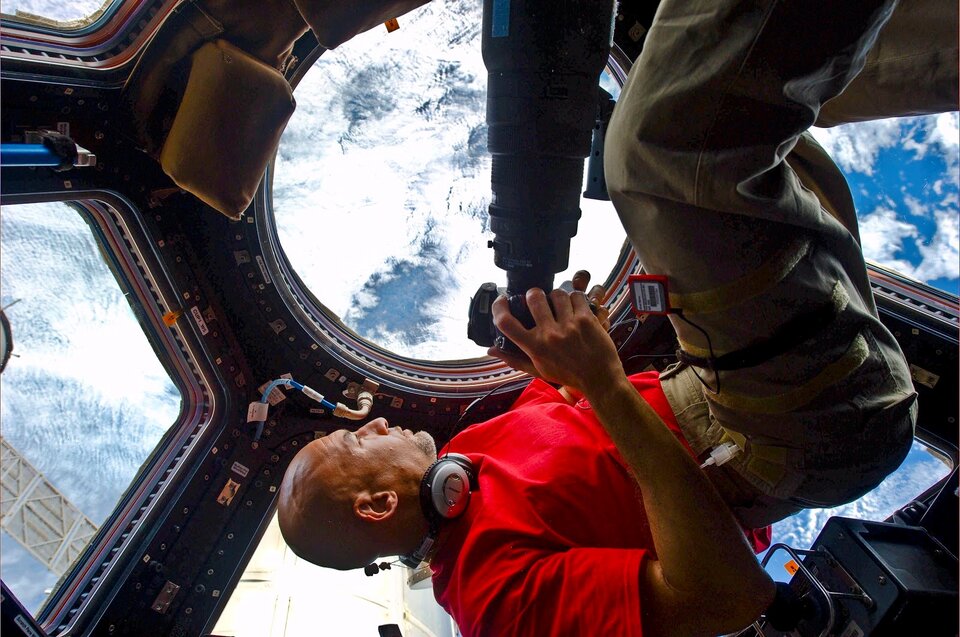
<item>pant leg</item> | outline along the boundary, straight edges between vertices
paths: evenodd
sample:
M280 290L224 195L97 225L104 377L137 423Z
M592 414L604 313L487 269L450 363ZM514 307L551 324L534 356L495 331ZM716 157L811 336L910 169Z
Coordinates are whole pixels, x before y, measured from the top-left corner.
M869 52L863 69L841 94L825 103L820 111L816 125L825 127L845 123L887 117L917 115L956 110L958 106L958 91L960 87L958 33L960 6L955 0L899 0L891 18L880 32L876 43Z
M720 374L720 393L704 392L711 417L746 449L729 464L762 493L808 506L840 504L863 494L899 465L909 449L915 418L915 396L906 363L894 338L878 319L855 229L855 215L834 214L829 207L851 202L848 192L830 193L806 186L787 158L818 114L822 103L839 94L860 70L879 30L892 13L893 2L819 3L813 12L807 2L663 1L622 93L606 137L605 173L612 200L647 272L668 275L673 306L709 335L712 354L718 356L769 340L785 323L818 307L833 306L837 316L814 336L759 365ZM706 337L688 323L671 316L683 349L700 357L710 354ZM847 187L838 170L823 187ZM716 387L714 374L700 370L710 386Z
M729 439L727 432L710 414L702 384L688 367L677 363L661 375L662 388L674 412L681 431L700 462L708 459L710 450ZM796 513L804 507L790 499L769 496L742 477L743 468L735 469L734 462L718 466L708 466L703 472L740 522L746 528L762 528Z

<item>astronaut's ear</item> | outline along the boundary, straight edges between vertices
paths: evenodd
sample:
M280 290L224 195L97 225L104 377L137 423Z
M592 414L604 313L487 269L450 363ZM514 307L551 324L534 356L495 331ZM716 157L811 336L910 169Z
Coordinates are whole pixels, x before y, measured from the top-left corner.
M354 501L353 510L356 516L365 521L378 522L388 519L396 512L398 505L398 497L396 491L382 491L374 493L364 492L358 494Z

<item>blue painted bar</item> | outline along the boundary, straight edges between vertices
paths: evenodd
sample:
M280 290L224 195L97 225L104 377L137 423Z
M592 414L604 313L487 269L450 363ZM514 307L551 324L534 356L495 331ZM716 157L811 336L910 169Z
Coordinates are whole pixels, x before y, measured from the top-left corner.
M0 145L0 166L33 166L54 167L59 166L62 160L51 150L42 144L20 144L6 143Z

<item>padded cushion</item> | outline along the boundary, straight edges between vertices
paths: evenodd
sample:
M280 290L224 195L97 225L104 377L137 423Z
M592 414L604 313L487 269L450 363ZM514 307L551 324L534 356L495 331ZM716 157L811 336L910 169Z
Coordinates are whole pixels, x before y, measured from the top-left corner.
M238 219L251 202L267 165L274 153L285 125L296 107L291 87L278 71L223 40L217 40L205 44L194 53L187 87L160 156L161 167L177 184L232 219Z
M329 49L335 48L359 33L367 30L405 13L424 4L429 0L356 0L348 2L341 0L293 0L303 18L314 32L320 44Z
M137 139L138 145L152 157L158 158L186 85L189 73L190 57L204 42L220 37L223 32L223 26L195 2L184 2L177 6L152 38L124 85L120 106L132 125L131 133Z

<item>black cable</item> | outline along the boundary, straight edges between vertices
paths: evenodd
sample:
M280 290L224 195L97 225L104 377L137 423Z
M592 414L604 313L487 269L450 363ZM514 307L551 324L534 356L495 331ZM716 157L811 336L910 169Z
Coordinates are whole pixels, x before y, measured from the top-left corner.
M394 560L390 562L383 561L378 564L376 563L371 563L363 568L364 574L369 577L386 570L390 570L394 566L400 566L406 568L400 560Z
M450 428L447 440L447 448L446 455L452 452L451 443L453 438L460 430L460 425L473 408L492 395L498 390L513 382L511 381L506 381L496 386L471 402L464 410L458 419Z
M717 360L712 347L712 342L708 333L702 328L688 319L683 313L682 309L676 308L671 308L670 313L677 316L686 323L699 331L704 337L706 341L709 353L708 361ZM719 370L713 369L716 381L716 390L713 389L700 375L696 370L696 365L691 365L691 369L707 390L716 395L720 395L720 374ZM683 351L679 349L676 356L680 360L684 360ZM709 365L705 368L712 369Z

